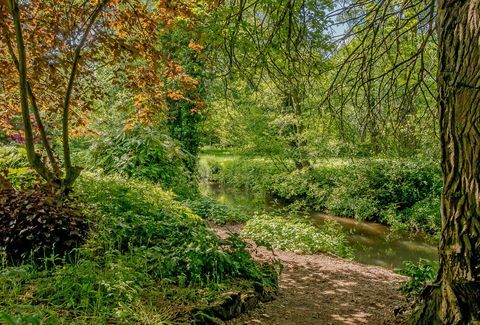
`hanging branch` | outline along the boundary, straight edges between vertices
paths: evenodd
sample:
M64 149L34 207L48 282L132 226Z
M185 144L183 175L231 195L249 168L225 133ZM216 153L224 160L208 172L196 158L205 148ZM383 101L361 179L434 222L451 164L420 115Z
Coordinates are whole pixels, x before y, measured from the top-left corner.
M436 62L433 53L430 61L426 62L426 56L435 43L436 2L432 0L406 0L400 2L394 0L358 1L353 0L330 13L330 17L337 18L336 25L345 26L348 30L341 36L337 36L337 57L344 56L334 70L333 77L323 102L334 115L343 120L344 106L350 104L359 112L368 106L369 111L365 118L365 125L372 119L385 119L384 126L385 130L390 126L395 134L397 129L404 126L404 121L399 117L409 114L410 105L406 102L414 98L425 101L426 111L432 111L429 107L435 98L435 94L426 83L435 81L434 73ZM342 106L335 105L334 98L342 98ZM430 120L434 121L435 112ZM371 92L376 89L376 96Z

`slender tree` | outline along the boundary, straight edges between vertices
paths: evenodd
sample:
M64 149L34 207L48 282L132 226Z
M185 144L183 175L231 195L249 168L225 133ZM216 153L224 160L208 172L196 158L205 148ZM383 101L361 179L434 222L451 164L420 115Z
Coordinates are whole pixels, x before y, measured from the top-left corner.
M172 102L188 102L193 111L199 111L203 104L198 94L198 80L189 75L188 71L162 48L160 35L171 32L173 26L180 24L186 29L192 30L192 35L200 17L212 7L203 1L187 0L174 3L170 1L139 0L57 1L34 1L0 0L0 66L4 69L0 89L0 102L6 109L0 113L0 128L18 136L20 132L25 143L29 164L47 182L68 193L81 171L80 167L74 166L71 157L70 136L88 123L87 115L93 100L101 98L103 93L95 84L96 72L104 66L115 66L114 82L120 80L125 81L122 85L130 90L136 113L124 124L153 122L155 114L168 109ZM200 51L202 47L195 40L190 39L191 51ZM53 139L60 139L61 150L56 149Z

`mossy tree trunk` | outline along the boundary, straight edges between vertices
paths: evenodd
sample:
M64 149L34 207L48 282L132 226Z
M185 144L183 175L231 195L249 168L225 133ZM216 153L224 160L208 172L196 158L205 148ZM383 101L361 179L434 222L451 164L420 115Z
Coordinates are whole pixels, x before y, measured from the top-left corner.
M436 282L422 293L422 303L412 319L413 324L477 324L480 320L480 131L480 0L462 1L439 1L438 23L439 33L439 70L438 75L442 152L442 167L444 175L444 186L441 209L443 224L440 248L440 269Z

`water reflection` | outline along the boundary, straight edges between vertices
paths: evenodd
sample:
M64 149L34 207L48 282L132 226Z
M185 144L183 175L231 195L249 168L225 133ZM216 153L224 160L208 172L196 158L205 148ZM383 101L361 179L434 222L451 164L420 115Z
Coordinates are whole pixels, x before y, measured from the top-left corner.
M349 241L354 250L356 260L362 263L390 268L402 267L402 262L408 260L413 261L417 261L421 258L432 259L437 259L437 248L424 241L421 236L410 236L398 232L392 233L389 228L381 224L366 222L360 222L353 219L336 217L318 213L313 213L311 218L314 223L318 225L322 224L327 220L334 220L342 225L347 232Z
M354 250L355 260L365 264L380 266L388 268L395 268L402 267L402 262L408 260L413 261L417 261L421 258L432 259L437 259L437 248L427 242L420 236L410 236L407 234L396 233L391 232L389 228L383 225L375 223L358 221L350 218L345 218L319 213L311 213L310 220L317 225L321 225L327 220L333 220L339 223L347 233L349 241ZM260 198L247 191L241 191L223 187L217 184L204 184L203 189L205 193L220 202L227 205L241 208L248 212L262 210L270 212L275 212L279 207L264 198Z

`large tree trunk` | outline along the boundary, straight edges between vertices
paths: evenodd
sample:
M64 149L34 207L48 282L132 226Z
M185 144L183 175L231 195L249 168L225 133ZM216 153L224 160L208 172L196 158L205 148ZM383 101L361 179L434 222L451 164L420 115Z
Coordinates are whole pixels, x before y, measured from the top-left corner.
M436 283L425 290L422 297L424 302L412 319L416 324L478 324L480 320L480 160L480 0L462 1L444 0L439 2L439 69L438 76L442 150L442 167L444 174L444 188L442 196L442 214L443 226L440 247L440 268Z

